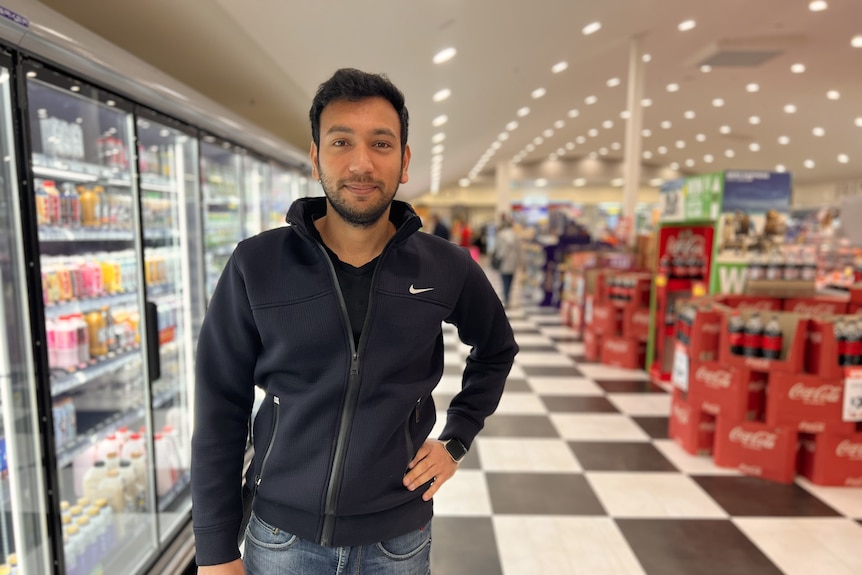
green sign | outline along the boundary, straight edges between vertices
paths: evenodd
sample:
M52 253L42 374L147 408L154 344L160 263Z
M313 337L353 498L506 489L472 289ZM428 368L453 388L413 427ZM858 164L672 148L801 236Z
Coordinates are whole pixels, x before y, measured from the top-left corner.
M748 262L741 263L713 261L710 286L710 293L717 294L743 294L746 284L749 266Z
M683 188L684 206L684 219L688 221L714 221L718 219L723 196L723 172L687 177Z

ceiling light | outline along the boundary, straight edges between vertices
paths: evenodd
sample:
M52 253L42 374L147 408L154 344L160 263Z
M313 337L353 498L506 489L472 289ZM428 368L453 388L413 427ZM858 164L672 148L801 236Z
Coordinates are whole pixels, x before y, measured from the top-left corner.
M726 125L722 125L719 129L720 133L723 134L728 134L731 132L731 128L730 127Z
M614 150L620 150L621 148L621 144L618 142L613 142L611 145L611 149Z
M784 106L784 112L790 114L794 113L797 111L797 107L793 104L788 104Z
M684 149L686 145L684 141L682 140L678 140L677 142L676 140L675 146L679 149Z
M786 171L786 167L782 164L778 164L777 166L776 164L775 171L781 173L787 172Z
M583 144L586 142L586 138L583 136L579 136L576 138L576 142L579 144Z
M684 113L684 117L687 119L693 119L697 116L696 115L694 111L687 111Z
M729 158L733 158L735 155L735 151L731 149L727 149L726 151L725 149L724 155Z
M579 116L579 110L575 109L572 109L567 112L568 117L573 118L575 118Z
M25 75L29 78L33 78L37 77L37 72L33 71L28 71Z
M70 89L74 92L79 92L81 88L77 85L73 85Z
M607 82L607 86L610 87L614 87L619 86L621 82L619 78L614 77L614 78L609 79Z
M697 134L695 138L698 142L702 142L706 141L706 137L704 134L700 133L698 134Z
M756 83L750 83L746 86L746 90L751 93L754 93L759 91L759 85Z
M573 181L573 185L577 187L582 187L586 185L586 179L582 178L578 178Z
M648 53L647 53L642 56L642 61L645 63L649 63L651 60L651 55Z
M673 162L668 166L672 169L671 170L675 171L679 170L680 166L677 162Z
M585 102L587 105L591 105L596 103L597 101L597 97L595 96L589 96L585 98Z
M630 114L628 110L622 110L620 114L620 118L626 120L630 118Z
M535 150L535 146L531 143L524 148L529 152L533 152Z
M467 187L471 184L471 180L468 178L461 178L459 181L459 186L462 187Z
M652 152L648 151L644 151L642 155L643 159L644 159L648 160L652 158L653 155Z
M658 153L664 155L665 153L666 155L668 151L667 147L663 146L659 146L657 149Z
M601 28L601 22L594 22L587 25L581 30L584 35L590 35L600 30Z
M672 125L670 121L664 120L666 121L662 121L660 125L662 129L670 129Z
M642 132L642 137L646 137L645 138L651 137L652 133L651 130L647 129L643 129Z
M447 99L451 96L451 89L443 89L433 94L433 102L439 102L443 101Z
M840 93L836 90L829 90L826 95L828 99L833 100L838 100L840 97Z
M837 158L839 162L845 164L849 163L849 157L845 154L839 154Z
M813 135L817 137L823 137L825 134L825 130L821 127L814 127L812 131Z
M561 129L565 126L565 122L562 120L557 120L556 122L555 120L554 127L557 129Z
M505 141L509 139L510 135L508 132L503 132L498 135L498 140L501 141Z
M791 66L791 70L793 73L800 74L805 72L806 68L804 64L800 63L796 63Z
M649 185L653 187L657 187L661 186L664 182L665 181L661 178L654 178L650 180L649 181Z
M439 115L432 120L432 125L435 127L439 127L447 123L448 119L449 118L445 115Z
M682 22L678 26L679 31L688 31L694 29L697 23L693 20L687 20Z
M642 107L650 107L652 104L652 100L648 98L644 98L641 102Z
M712 68L710 65L707 65L705 64L700 67L700 71L703 73L707 73L711 72Z
M441 132L436 134L432 137L432 142L436 144L438 144L444 141L446 136L444 135L446 134Z
M437 155L442 154L445 148L442 144L437 144L439 145L436 145L431 148L431 152L433 155Z
M512 131L518 128L518 122L516 121L509 121L511 122L507 123L505 127L507 131Z
M543 135L545 138L549 138L553 136L554 132L552 129L547 129L543 131Z
M533 139L533 143L537 146L542 144L544 142L544 138L540 136L538 136Z
M607 149L609 148L603 147L599 149L599 154L603 156L608 154L609 150Z
M559 156L562 156L566 154L566 150L563 148L561 147L556 150L556 154Z
M573 142L567 142L565 145L566 149L570 151L575 149L575 143Z
M825 10L829 7L825 0L812 0L809 4L809 10L813 12L817 12Z
M433 155L431 159L432 165L442 163L443 159L443 155Z
M753 142L749 144L749 148L751 152L756 152L760 151L761 148L759 144L755 142Z
M669 92L675 92L679 91L679 84L675 83L674 83L667 84L666 89Z
M548 157L549 161L555 161L558 159L558 155L555 153L551 153Z
M787 136L780 136L778 139L778 143L782 145L788 145L791 139Z
M540 178L536 180L535 181L535 185L538 187L543 187L547 186L548 182L548 180L544 178Z
M812 160L808 159L804 161L804 166L809 169L813 169L815 166L815 162Z
M708 154L707 153L704 157L704 162L707 163L711 163L714 161L714 157L712 155Z
M116 104L117 103L113 100L110 100L110 99L106 101L106 104L111 107L115 106Z
M715 98L714 100L713 98L712 105L715 107L722 107L725 103L723 99L719 98Z
M541 87L536 89L531 92L531 95L533 99L538 99L542 97L546 94L546 90Z
M687 159L685 163L686 166L689 167L694 167L695 163L696 162L692 159Z
M854 36L851 40L851 46L855 48L862 48L862 34L861 34Z
M623 178L615 178L611 180L611 185L614 187L621 187L625 184Z
M607 129L611 129L613 126L613 121L609 120L605 120L602 124L603 128Z
M528 107L521 107L516 113L518 117L523 117L527 116L530 112L530 108Z
M760 118L757 116L751 116L749 119L749 123L753 125L757 125L760 124Z
M855 125L858 127L862 127L862 117L859 117L855 118Z
M564 71L568 68L568 63L564 61L561 61L554 65L553 65L551 69L552 73L560 73Z
M594 128L590 129L587 133L590 137L596 137L598 134L598 130Z
M502 143L498 140L496 141L495 141L491 144L491 148L496 151L497 150L499 150L502 145Z
M441 64L449 60L455 56L457 52L454 47L449 47L442 50L436 54L433 58L433 62L436 64Z

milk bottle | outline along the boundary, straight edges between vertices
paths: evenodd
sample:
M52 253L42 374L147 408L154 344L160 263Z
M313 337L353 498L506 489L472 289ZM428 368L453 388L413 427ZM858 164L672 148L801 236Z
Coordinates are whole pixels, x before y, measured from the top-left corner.
M156 481L157 495L161 497L167 494L176 482L176 454L172 441L161 434L157 432L154 443L156 475Z
M98 460L93 465L86 473L83 480L83 489L84 497L94 500L103 495L101 492L101 483L106 476L107 468L106 462L102 460Z
M98 556L103 557L111 550L108 545L107 532L107 526L105 523L105 517L100 513L100 509L94 505L86 510L86 514L96 534L96 547Z
M83 562L85 569L83 572L88 574L92 572L94 566L98 563L100 556L98 553L98 539L93 527L90 523L89 517L85 515L78 518L76 522L79 529L79 534L81 538L81 552L79 556L83 558Z
M125 507L127 513L138 511L140 509L139 504L143 499L142 495L138 491L137 473L133 467L131 461L127 460L121 460L119 465L120 475L123 480L124 485Z
M99 510L99 514L105 526L107 546L110 550L115 545L117 538L117 532L113 512L106 499L99 499L95 501L95 508Z
M138 510L146 511L147 489L147 483L148 473L146 461L142 452L133 452L130 456L130 461L135 472L136 480L136 491L140 497L137 503Z
M66 566L66 571L68 575L77 575L85 573L82 568L81 553L79 530L78 525L70 524L64 530L64 551Z
M109 434L99 443L97 451L97 459L107 459L106 455L112 452L118 455L122 444L115 434Z
M123 484L123 480L118 469L109 469L101 483L101 492L104 494L107 504L111 509L115 517L115 523L118 535L122 537L125 531L123 514L125 510L125 489Z
M130 460L132 453L138 452L142 454L145 453L145 443L144 439L140 433L130 433L122 447L120 453L120 458Z
M115 469L119 469L119 459L118 452L112 451L105 454L106 467L108 470Z

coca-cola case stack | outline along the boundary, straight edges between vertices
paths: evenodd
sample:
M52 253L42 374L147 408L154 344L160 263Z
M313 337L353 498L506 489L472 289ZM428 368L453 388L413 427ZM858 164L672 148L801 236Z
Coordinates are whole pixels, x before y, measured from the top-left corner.
M714 461L717 466L734 468L746 474L783 483L792 483L796 473L798 434L794 429L773 426L766 423L737 421L719 417L716 426Z
M684 392L678 388L674 388L672 396L671 409L669 420L669 437L675 441L687 452L693 455L710 455L713 451L716 427L716 417L697 408L686 401Z
M799 463L799 472L813 483L828 486L839 486L862 487L862 433L847 434L821 433L814 435L803 434L800 438Z

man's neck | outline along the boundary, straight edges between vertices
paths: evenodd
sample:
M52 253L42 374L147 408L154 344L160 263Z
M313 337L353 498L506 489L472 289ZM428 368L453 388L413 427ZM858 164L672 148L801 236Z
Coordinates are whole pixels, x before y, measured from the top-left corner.
M314 224L326 246L338 256L339 260L355 267L361 267L380 255L388 241L395 233L396 229L394 225L389 219L389 210L376 222L371 227L355 227L344 221L330 206L326 215L315 220Z

